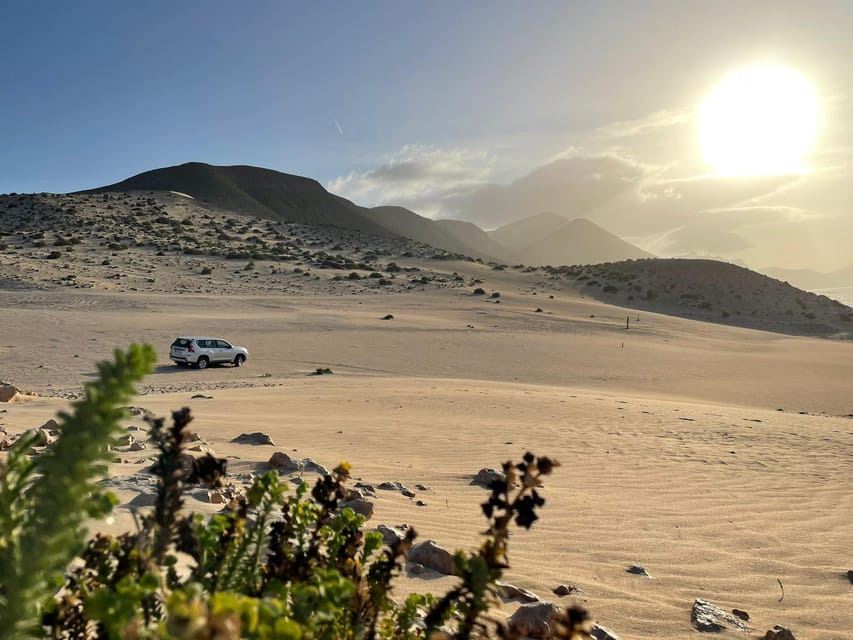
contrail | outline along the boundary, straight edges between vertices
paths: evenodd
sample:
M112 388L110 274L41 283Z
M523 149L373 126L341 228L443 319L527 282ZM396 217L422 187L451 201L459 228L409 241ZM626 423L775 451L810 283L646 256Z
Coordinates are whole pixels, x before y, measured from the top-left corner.
M341 127L341 126L336 119L333 119L334 123L338 130L340 134L340 135L344 135L344 133Z

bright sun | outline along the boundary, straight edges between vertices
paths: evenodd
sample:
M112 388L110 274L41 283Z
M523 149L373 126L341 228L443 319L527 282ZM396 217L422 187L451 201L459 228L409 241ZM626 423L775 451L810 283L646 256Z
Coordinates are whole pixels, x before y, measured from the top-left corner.
M698 123L702 152L707 162L721 175L736 176L760 176L798 173L804 170L803 159L815 142L818 125L818 108L816 95L812 87L802 75L786 67L752 67L728 74L698 107Z

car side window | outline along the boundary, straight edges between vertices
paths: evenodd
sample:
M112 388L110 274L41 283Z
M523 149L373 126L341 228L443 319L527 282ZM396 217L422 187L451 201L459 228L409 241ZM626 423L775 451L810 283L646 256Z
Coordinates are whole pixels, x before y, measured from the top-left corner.
M199 343L200 348L210 348L210 342L212 341L206 340L200 340Z
M217 340L217 347L227 349L231 348L231 345L225 341L221 340Z

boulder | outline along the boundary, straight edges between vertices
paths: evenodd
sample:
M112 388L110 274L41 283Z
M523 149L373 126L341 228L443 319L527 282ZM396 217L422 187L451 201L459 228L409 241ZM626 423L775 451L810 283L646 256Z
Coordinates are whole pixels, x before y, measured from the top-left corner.
M453 559L453 556L445 549L436 544L433 540L427 540L412 547L408 555L408 561L421 564L440 573L447 575L458 575Z
M574 585L562 584L554 588L552 592L556 595L561 596L566 596L576 594L583 593L582 589Z
M718 632L729 629L741 631L749 631L750 629L746 623L739 618L723 609L704 600L697 598L694 602L691 614L691 622L696 629L703 632Z
M269 435L259 432L253 432L251 433L245 433L237 436L231 440L231 443L253 445L270 445L275 446L275 443Z
M398 543L403 540L409 527L405 524L394 527L381 524L377 527L377 531L382 534L383 539L383 543L390 546Z
M522 605L506 620L511 633L518 637L537 638L545 640L551 637L554 620L562 612L559 606L549 602L536 602Z
M12 402L22 393L21 390L10 383L0 382L0 402Z
M302 469L301 464L296 460L284 452L276 451L278 452L273 453L267 464L272 468L276 469L283 473L289 473L299 471Z
M59 435L60 427L58 423L54 419L50 419L42 425L40 429L47 431L50 435L55 436Z
M516 600L525 603L529 603L540 602L540 598L535 594L525 589L506 583L496 580L495 584L497 595L504 600Z
M772 629L768 630L764 636L764 640L797 640L790 629L783 627L779 625L775 625Z
M351 508L356 513L363 516L367 519L370 519L374 513L374 504L368 501L361 499L357 499L339 503L339 509Z
M479 470L472 480L471 484L480 486L487 488L495 481L504 481L506 477L504 473L492 468L484 468Z
M652 577L650 575L645 568L639 565L630 565L626 570L626 572L636 575L638 575L650 578Z
M596 623L594 623L590 631L591 637L595 640L619 640L619 637L611 630Z

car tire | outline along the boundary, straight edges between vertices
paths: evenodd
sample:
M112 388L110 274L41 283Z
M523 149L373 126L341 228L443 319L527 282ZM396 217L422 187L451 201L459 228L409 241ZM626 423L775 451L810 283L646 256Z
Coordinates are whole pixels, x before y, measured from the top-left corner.
M240 354L238 354L235 358L233 362L233 363L235 367L241 367L245 361L246 359L244 355Z
M207 368L209 363L209 359L207 357L204 356L200 357L199 356L196 366L199 369L205 369Z

